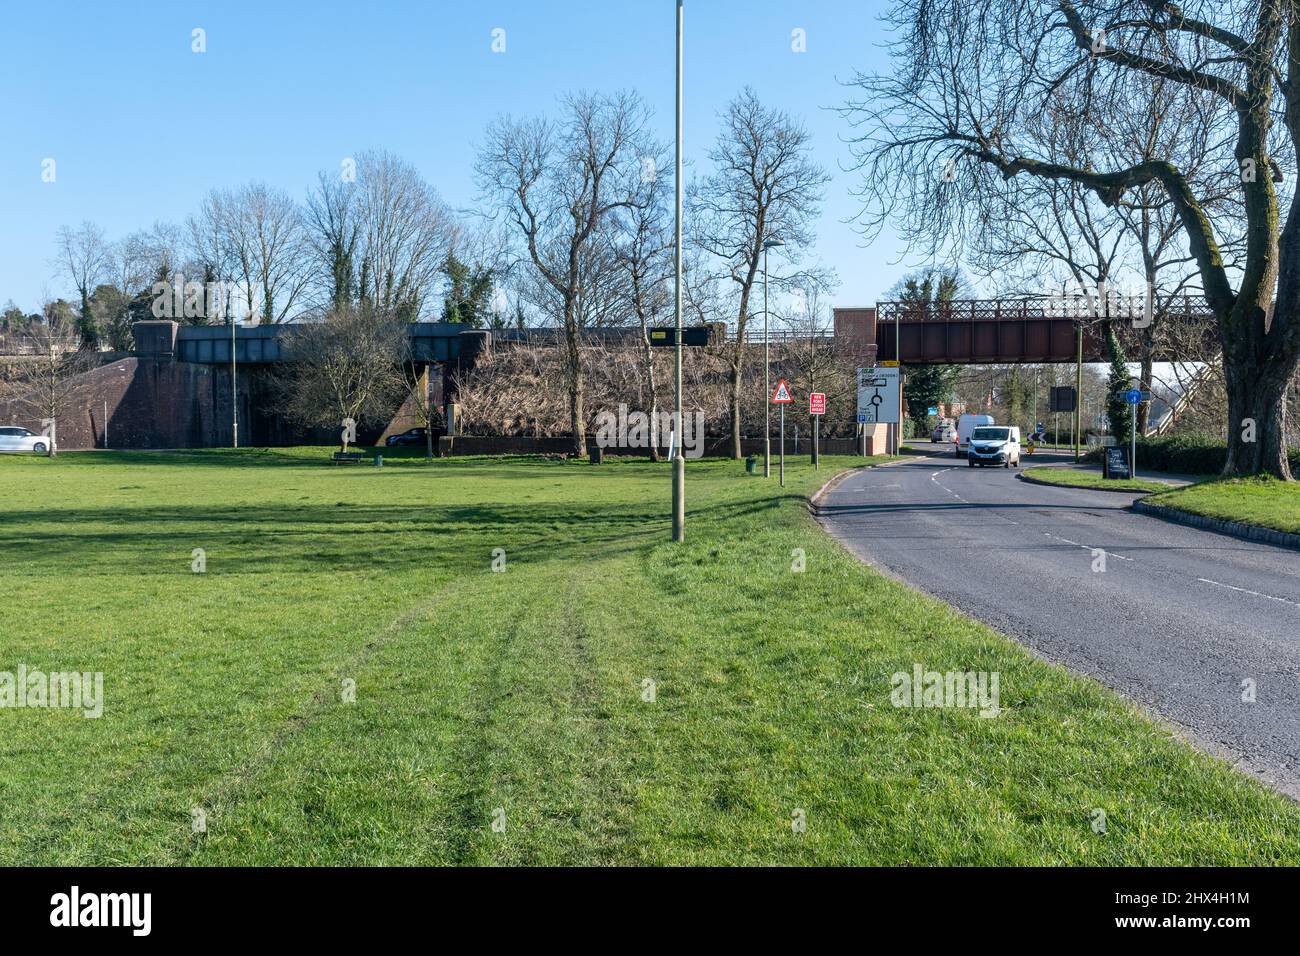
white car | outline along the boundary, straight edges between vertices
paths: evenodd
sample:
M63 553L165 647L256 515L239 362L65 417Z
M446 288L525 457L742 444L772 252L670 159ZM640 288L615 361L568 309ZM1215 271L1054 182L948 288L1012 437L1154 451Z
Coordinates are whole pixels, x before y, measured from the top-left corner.
M0 453L15 452L31 452L39 454L47 454L51 445L48 436L34 433L26 428L18 426L0 426Z
M974 429L970 437L968 455L968 463L970 467L990 465L1000 465L1005 468L1020 467L1020 431L1018 427L986 425Z

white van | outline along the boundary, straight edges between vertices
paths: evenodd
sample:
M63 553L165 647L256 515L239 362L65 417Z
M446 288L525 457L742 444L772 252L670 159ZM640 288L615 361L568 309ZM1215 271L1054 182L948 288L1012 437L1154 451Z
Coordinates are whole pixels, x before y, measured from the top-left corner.
M991 415L969 414L962 414L958 421L955 442L955 457L960 459L966 456L969 450L969 442L972 431L977 427L994 424L994 419Z
M1018 427L1001 425L980 425L971 432L969 443L968 460L969 467L992 465L1000 465L1005 468L1020 467L1020 431Z

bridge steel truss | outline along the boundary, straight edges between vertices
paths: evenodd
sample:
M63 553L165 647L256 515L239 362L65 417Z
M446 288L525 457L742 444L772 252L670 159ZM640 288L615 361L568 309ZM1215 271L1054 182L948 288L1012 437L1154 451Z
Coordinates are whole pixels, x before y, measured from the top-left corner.
M896 334L903 363L915 364L1074 363L1077 359L1079 328L1083 331L1083 362L1107 362L1103 321L1084 299L957 300L920 305L896 301L878 302L875 315L877 359L896 360ZM1156 336L1156 361L1209 359L1218 352L1215 324L1207 305L1189 296L1158 318L1162 328L1179 323L1195 331L1175 345L1161 343L1165 336ZM1134 356L1145 319L1142 300L1113 300L1107 312L1124 348Z

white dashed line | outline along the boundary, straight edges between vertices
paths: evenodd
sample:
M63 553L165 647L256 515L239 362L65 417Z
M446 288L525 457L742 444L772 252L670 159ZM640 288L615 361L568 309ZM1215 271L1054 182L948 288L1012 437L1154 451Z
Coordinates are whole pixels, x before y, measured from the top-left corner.
M959 501L963 503L969 503L960 495L937 481L937 476L953 469L942 469L931 474L930 480L946 492L950 494Z
M1094 548L1090 546L1046 532L1042 532L1045 536L1072 546L1091 551L1101 551L1108 556L1121 560L1128 561L1134 561L1134 558L1126 556L1104 549Z
M1201 578L1197 578L1200 582L1232 590L1296 607L1300 608L1300 602L1293 601L1288 599L1270 595L1248 589L1227 584L1209 579Z

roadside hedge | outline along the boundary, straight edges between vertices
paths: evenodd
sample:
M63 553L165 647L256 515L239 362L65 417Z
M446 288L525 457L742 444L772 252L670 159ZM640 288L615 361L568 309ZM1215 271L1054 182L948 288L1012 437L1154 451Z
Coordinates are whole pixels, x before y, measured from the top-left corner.
M1226 442L1211 434L1188 434L1149 438L1139 437L1137 441L1137 464L1139 469L1144 468L1166 472L1188 474L1217 474L1222 471L1226 462L1227 450ZM1300 449L1291 449L1288 456L1293 470L1300 473ZM1101 449L1094 449L1087 454L1086 459L1092 461L1101 461Z

